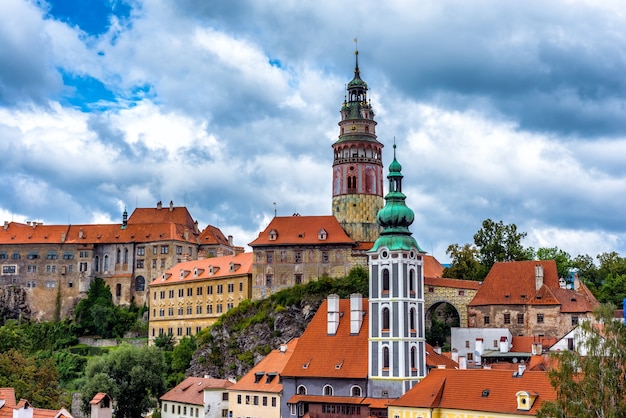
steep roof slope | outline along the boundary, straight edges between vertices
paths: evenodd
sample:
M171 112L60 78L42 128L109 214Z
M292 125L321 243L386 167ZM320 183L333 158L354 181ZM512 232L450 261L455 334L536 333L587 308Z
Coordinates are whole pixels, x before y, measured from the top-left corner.
M188 377L172 389L159 398L165 401L172 401L182 403L197 405L204 405L204 391L214 389L227 389L234 384L228 380L196 377Z
M251 246L272 245L270 246L289 245L333 244L349 244L356 245L356 242L350 238L334 216L289 216L285 217L274 217L270 223L259 235L256 239L248 244ZM326 237L321 239L319 234L323 229L326 233ZM275 235L270 234L272 231Z

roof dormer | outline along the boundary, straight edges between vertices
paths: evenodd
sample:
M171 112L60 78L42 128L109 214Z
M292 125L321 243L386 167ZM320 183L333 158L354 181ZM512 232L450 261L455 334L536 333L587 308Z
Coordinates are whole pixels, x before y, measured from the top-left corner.
M170 273L164 273L163 272L161 280L162 278L162 281L168 280L167 279L172 276L171 275Z
M326 240L328 235L326 230L323 227L318 233L318 239L321 240Z
M217 273L219 269L219 267L217 266L209 265L208 269L208 273L209 275L213 275Z
M190 271L188 270L181 269L180 272L180 278L183 279L188 275L189 275Z
M277 238L278 234L276 230L274 229L273 229L269 231L269 240L271 241L275 241Z
M532 407L538 395L538 394L534 392L523 391L519 391L516 393L517 403L517 409L523 411L529 411Z
M230 272L234 272L238 270L241 266L242 265L237 263L231 262L230 262L229 266L229 270Z

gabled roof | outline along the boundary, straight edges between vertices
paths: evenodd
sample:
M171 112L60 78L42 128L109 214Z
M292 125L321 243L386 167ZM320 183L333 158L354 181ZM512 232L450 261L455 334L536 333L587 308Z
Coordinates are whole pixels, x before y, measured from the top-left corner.
M232 246L228 239L224 235L220 229L209 224L200 234L198 239L200 245L219 245Z
M177 284L185 282L202 281L238 277L251 274L252 270L252 252L247 252L234 255L230 255L190 261L178 263L169 269L159 278L150 283L150 287Z
M556 394L546 373L542 371L525 371L521 377L514 377L514 373L509 370L465 369L461 370L439 369L434 369L420 382L399 399L391 402L390 406L412 407L419 408L447 408L459 410L508 414L535 415L542 402L556 400ZM529 411L518 410L517 395L520 390L536 394L537 398Z
M334 245L339 244L356 245L356 242L350 238L334 216L305 216L293 215L295 216L278 217L274 217L268 226L259 235L256 239L248 245L253 246L308 245ZM321 230L325 231L325 238L321 240L319 235Z
M516 352L531 353L533 343L540 343L543 350L547 350L559 340L555 337L548 337L544 336L540 337L536 336L512 336L511 347L511 352Z
M175 207L170 203L171 206L163 208L159 203L156 208L136 208L128 219L128 224L141 224L164 223L173 223L183 225L194 231L195 226L195 222L186 207Z
M110 400L111 398L107 393L103 392L98 392L92 399L90 402L90 404L97 404L99 403L104 399L108 397Z
M280 348L272 351L235 384L228 389L231 391L248 391L261 392L280 393L282 390L281 376L285 366L291 357L298 343L299 338L294 338Z
M297 347L283 370L283 376L300 377L354 378L363 379L368 376L368 331L369 315L367 315L368 299L362 298L362 310L366 313L363 317L363 321L358 334L350 335L350 299L339 299L339 308L340 316L338 328L334 335L328 335L328 300L323 301L315 315L300 338Z
M226 390L234 384L228 380L196 377L189 377L159 398L163 401L170 401L195 405L204 405L204 390Z
M436 258L430 255L423 255L424 267L424 278L441 278L443 274L444 267Z
M63 408L56 410L37 408L32 406L26 399L22 399L16 404L15 393L14 388L0 388L0 418L13 418L15 414L15 410L18 410L27 407L32 411L32 418L74 418L65 408Z
M582 309L575 312L591 312L598 302L589 298L588 292L581 293L574 290L560 289L555 260L532 260L527 261L501 262L495 263L469 305L470 306L499 305L566 305L566 309ZM543 269L543 283L537 290L536 283L535 267L540 265ZM571 298L581 299L573 306ZM584 283L579 285L584 288Z

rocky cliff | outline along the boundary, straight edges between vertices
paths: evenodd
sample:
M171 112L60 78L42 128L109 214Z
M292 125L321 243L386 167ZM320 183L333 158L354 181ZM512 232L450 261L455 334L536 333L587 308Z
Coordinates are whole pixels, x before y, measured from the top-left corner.
M26 320L30 319L31 311L27 302L27 290L17 286L9 285L4 287L0 288L0 325L9 319Z

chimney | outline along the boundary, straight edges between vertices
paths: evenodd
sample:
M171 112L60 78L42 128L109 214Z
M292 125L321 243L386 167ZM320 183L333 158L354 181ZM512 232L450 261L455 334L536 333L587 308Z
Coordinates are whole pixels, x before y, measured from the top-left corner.
M83 239L84 237L84 232L82 228L79 229L78 237L79 239Z
M9 222L8 221L4 221L4 230L7 230L9 226Z
M509 352L509 349L508 340L506 336L502 336L500 339L499 345L499 349L501 353L505 353Z
M542 343L538 342L533 342L531 349L532 355L541 355L542 351Z
M518 364L518 377L521 377L525 371L526 370L526 366L525 363L521 362L522 363Z
M536 290L538 291L542 286L544 277L543 266L539 264L535 266L535 276Z
M467 367L466 356L459 356L459 362L458 360L459 368L460 369L467 369Z
M362 298L361 294L356 293L350 295L350 306L351 312L350 316L351 320L350 333L354 335L358 334L362 325L363 321Z
M170 213L172 211L173 211L174 206L173 205L173 201L170 201L169 208Z
M126 208L123 213L123 216L122 229L126 229L127 225L128 218L128 214L126 210Z
M232 235L228 235L228 241L230 246L233 246L233 237Z
M330 294L328 297L328 318L327 331L328 335L335 335L338 328L339 322L339 296L335 294Z
M194 226L194 231L195 233L199 233L198 221L196 220L195 219Z
M162 209L162 202L160 201L158 202L157 203L157 209Z
M442 354L442 350L440 346L438 344L433 347L433 351L437 354L441 355Z
M575 273L573 286L575 291L578 291L580 288L580 280L577 273L576 275Z
M62 232L61 237L61 242L65 242L66 238L66 232L64 232L66 231Z
M451 353L451 359L456 362L458 363L459 361L458 349L454 348Z

